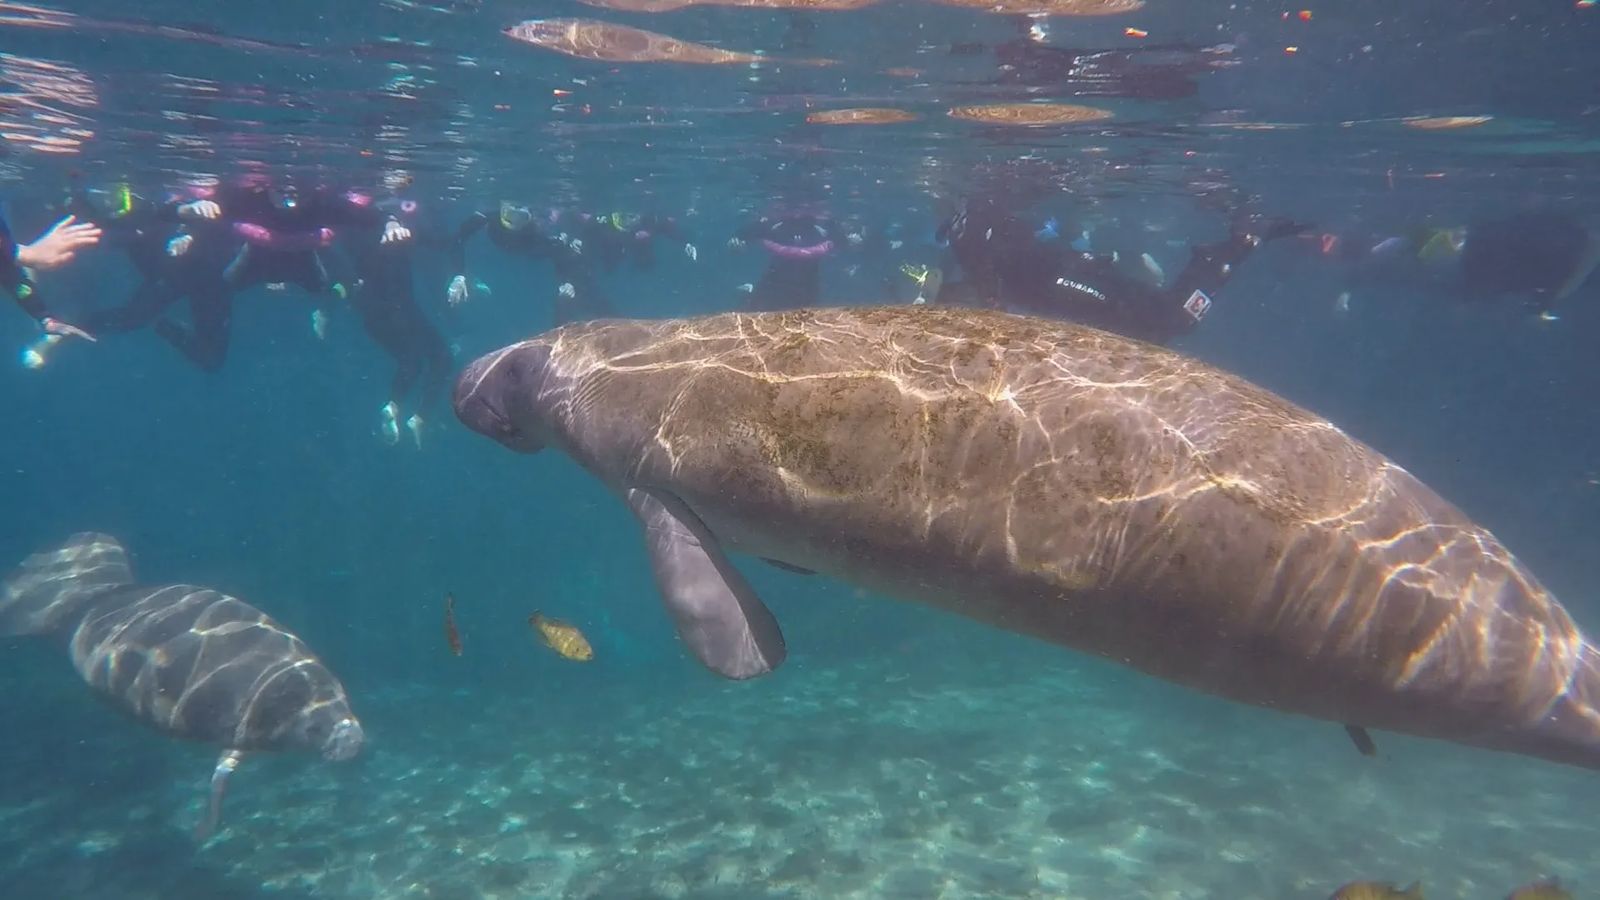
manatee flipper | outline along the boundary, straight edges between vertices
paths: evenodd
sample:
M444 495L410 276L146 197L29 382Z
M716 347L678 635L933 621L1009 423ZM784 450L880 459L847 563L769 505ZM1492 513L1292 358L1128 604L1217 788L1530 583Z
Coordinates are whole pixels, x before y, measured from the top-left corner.
M1345 724L1344 729L1360 753L1364 756L1372 757L1376 755L1377 751L1375 743L1366 729L1360 726Z
M762 561L772 566L781 570L800 575L816 575L815 571L774 559L761 557Z
M777 621L721 550L715 537L682 501L668 493L630 487L625 498L643 525L656 582L681 638L703 665L724 677L741 680L767 674L783 662L787 650Z
M230 776L237 767L243 756L241 751L231 749L224 752L219 759L211 777L207 814L196 830L196 838L203 841L209 838L215 831L220 820L222 804Z

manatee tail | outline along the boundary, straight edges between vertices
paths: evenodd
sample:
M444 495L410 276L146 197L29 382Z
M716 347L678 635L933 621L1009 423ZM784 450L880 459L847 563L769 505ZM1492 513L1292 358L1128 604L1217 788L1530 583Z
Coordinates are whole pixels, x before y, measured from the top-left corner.
M115 538L101 533L80 533L72 537L59 548L31 555L5 580L0 598L0 635L44 634L56 630L88 602L109 588L132 583L132 576L126 552Z

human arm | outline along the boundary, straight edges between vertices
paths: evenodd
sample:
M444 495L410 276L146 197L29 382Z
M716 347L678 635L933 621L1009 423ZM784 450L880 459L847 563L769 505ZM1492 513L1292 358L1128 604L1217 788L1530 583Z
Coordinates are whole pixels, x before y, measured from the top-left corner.
M72 214L58 222L33 242L26 244L15 244L6 228L4 247L0 247L0 260L6 260L13 266L42 270L51 270L70 263L80 249L97 244L102 234L100 227L92 223L79 223Z
M36 294L29 269L56 269L70 262L82 247L91 246L99 240L101 230L92 224L77 223L70 214L30 244L19 244L15 242L7 225L0 220L0 282L13 296L18 305L49 334L61 336L76 336L94 340L87 333L50 316L40 297Z

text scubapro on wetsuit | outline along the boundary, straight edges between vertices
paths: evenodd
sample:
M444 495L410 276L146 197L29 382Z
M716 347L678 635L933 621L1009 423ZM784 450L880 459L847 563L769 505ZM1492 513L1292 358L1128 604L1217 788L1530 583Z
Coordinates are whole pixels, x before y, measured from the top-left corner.
M1085 284L1062 277L1057 279L1057 285L1086 294L1099 302L1103 303L1107 301L1107 297L1102 291Z

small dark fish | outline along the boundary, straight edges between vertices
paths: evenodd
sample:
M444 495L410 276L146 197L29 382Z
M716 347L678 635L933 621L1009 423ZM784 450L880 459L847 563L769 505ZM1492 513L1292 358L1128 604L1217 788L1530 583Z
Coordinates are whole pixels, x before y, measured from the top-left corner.
M454 601L453 593L447 593L445 604L445 635L450 652L454 655L460 657L463 652L463 644L453 615Z
M1507 896L1506 900L1572 900L1573 895L1562 887L1557 878L1550 878L1525 885L1517 889Z
M1349 883L1338 889L1328 900L1424 900L1420 882L1414 883L1404 890L1397 888L1391 883L1366 881Z
M1376 756L1377 750L1375 743L1365 728L1360 726L1347 724L1343 727L1360 753L1364 756L1372 757Z

